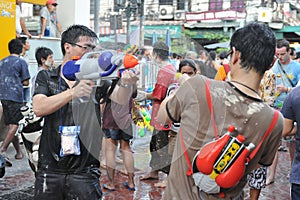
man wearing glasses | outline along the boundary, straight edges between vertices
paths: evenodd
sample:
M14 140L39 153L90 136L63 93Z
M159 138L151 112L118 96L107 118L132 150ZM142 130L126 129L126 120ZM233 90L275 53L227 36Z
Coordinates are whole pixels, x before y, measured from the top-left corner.
M62 33L61 44L61 49L64 56L62 65L48 70L43 70L39 72L36 78L33 99L33 110L37 116L44 116L44 126L41 137L39 151L38 169L36 174L35 189L35 195L34 199L51 199L64 200L62 199L98 200L102 199L102 194L99 180L101 173L99 169L100 163L98 159L101 148L101 143L103 134L100 126L101 118L96 113L99 108L99 104L95 103L95 99L101 99L107 92L110 85L104 83L98 86L93 98L92 93L94 82L90 80L81 80L71 81L66 79L61 71L73 57L80 57L94 49L97 39L97 35L86 26L78 25L73 25ZM137 75L130 71L125 70L122 74L120 81L120 86L116 86L109 97L112 100L120 104L126 104L131 96L133 85L138 80ZM79 100L83 98L87 100L83 102Z
M41 32L40 37L44 37L42 36L49 37L60 37L62 32L62 29L60 24L57 18L56 9L57 4L56 0L47 0L46 5L46 6L42 8L40 12L41 22Z

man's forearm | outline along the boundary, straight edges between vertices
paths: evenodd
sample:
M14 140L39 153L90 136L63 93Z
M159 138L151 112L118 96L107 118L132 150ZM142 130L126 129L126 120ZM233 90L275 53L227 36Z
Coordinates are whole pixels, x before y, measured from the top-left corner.
M133 92L133 85L124 85L120 84L120 86L118 85L115 86L115 88L110 96L110 99L115 102L119 104L123 105L127 103L131 97Z
M67 90L62 92L58 94L48 97L42 94L38 94L33 97L33 110L35 114L39 117L43 116L48 115L56 111L65 105L72 100L73 96L73 89L69 89Z

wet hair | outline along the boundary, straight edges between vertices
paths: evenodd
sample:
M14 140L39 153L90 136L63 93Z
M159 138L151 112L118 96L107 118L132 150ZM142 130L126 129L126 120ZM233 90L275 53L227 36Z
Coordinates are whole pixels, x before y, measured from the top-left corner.
M211 51L209 52L209 56L212 60L216 60L217 54L215 51Z
M163 60L167 60L169 56L169 48L166 43L165 43L161 41L158 41L154 43L153 48L153 53L155 53Z
M288 41L285 39L281 39L277 40L276 44L276 48L279 48L286 47L287 51L290 49L290 45L289 41Z
M138 55L139 55L143 56L147 50L145 47L141 47L138 51Z
M192 59L196 59L197 57L197 53L193 51L187 51L185 57L186 58Z
M42 64L42 58L46 60L49 55L53 55L53 51L50 49L46 47L39 47L36 49L35 56L36 60L39 66L43 65Z
M17 38L22 42L23 45L27 44L26 43L27 37L23 37L25 36Z
M276 43L276 39L274 33L270 27L265 24L256 22L252 22L247 25L246 26L235 31L231 37L230 46L231 50L234 46L236 50L240 52L240 61L241 67L247 70L251 70L253 69L257 72L262 76L267 69L268 69L272 62L275 54Z
M204 54L207 58L209 56L207 51L205 50L200 50L199 53L199 57L200 57Z
M179 64L179 69L178 71L180 72L182 68L182 67L187 66L188 66L192 67L195 73L196 73L197 69L196 67L196 63L191 59L186 58L182 60Z
M62 33L61 40L61 48L63 55L65 55L65 51L64 46L65 43L77 43L80 39L80 37L84 36L92 38L96 41L98 38L95 32L88 28L88 27L81 25L72 25L66 30Z
M290 56L297 56L296 53L296 49L294 47L290 47Z
M8 43L8 47L10 54L16 54L20 55L22 53L23 49L23 44L20 39L13 39Z
M177 53L173 52L171 55L172 58L174 59L178 59L178 55L179 56Z
M224 59L227 58L227 51L223 51L219 53L219 57L220 59Z

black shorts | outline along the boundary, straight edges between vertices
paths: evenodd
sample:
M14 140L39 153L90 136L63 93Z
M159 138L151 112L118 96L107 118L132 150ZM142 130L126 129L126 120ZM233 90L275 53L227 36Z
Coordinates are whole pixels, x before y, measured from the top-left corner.
M105 137L108 138L110 138L114 140L121 140L128 141L133 138L132 130L132 126L131 126L127 129L123 129L125 130L119 129L104 129L103 127L103 132L105 133Z
M254 170L253 170L249 173L247 178L248 180L248 185L250 188L259 190L266 187L266 180L267 172L267 168L266 166L262 166L258 168Z
M20 109L23 105L23 103L6 100L1 100L2 105L3 109L3 113L4 121L5 125L13 124L18 125L18 123L23 117L23 116Z

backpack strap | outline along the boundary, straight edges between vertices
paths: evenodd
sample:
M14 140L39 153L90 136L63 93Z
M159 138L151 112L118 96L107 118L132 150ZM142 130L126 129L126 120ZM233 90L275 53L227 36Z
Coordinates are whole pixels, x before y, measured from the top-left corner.
M214 116L213 107L211 97L209 90L210 83L209 79L206 79L206 97L208 105L211 115L211 119L213 123L214 127L214 133L216 138L219 138L218 132ZM185 144L183 139L181 127L180 130L180 139L181 145L183 149L184 152L183 152L187 162L189 168L187 172L186 171L187 176L191 176L193 174L192 167L192 162L191 162L187 152Z
M187 162L188 168L189 168L186 173L187 176L191 176L193 173L192 167L192 163L187 152L185 144L183 138L182 134L182 130L180 127L180 140L184 155Z
M278 111L274 109L274 115L272 120L269 126L269 127L265 133L264 136L258 145L251 153L249 156L249 161L254 157L260 148L263 142L272 131L274 128L277 122L279 115L279 111Z
M206 97L209 109L211 114L211 118L214 128L214 132L215 138L219 138L218 132L214 116L212 101L209 89L210 85L210 83L209 79L206 79Z

